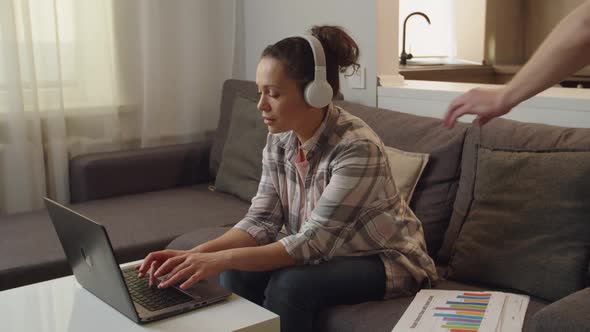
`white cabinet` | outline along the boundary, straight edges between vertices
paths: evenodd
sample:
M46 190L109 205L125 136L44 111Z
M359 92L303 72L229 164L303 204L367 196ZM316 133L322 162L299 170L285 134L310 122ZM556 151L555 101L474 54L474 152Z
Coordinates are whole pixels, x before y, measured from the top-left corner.
M438 118L442 118L449 104L454 98L475 87L498 88L500 85L491 85L463 83L405 80L403 84L396 86L384 86L378 87L378 96L377 101L378 107L413 114ZM558 88L551 88L519 105L503 118L526 122L541 123L569 127L579 127L590 128L590 89ZM475 117L466 115L459 120L470 123Z

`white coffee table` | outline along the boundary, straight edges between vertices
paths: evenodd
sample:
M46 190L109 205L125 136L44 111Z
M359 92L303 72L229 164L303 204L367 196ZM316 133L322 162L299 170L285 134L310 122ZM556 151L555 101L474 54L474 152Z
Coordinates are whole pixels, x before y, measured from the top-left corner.
M64 331L104 332L109 331L229 331L252 332L278 332L280 328L280 321L277 315L263 308L234 294L228 300L169 318L144 325L138 325L81 287L73 276L69 276L0 292L1 331L10 332L41 331L45 332Z

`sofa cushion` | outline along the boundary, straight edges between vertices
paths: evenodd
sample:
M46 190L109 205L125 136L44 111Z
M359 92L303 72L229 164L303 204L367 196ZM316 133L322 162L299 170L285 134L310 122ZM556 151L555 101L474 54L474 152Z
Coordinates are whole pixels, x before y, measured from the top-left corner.
M386 146L385 148L389 164L396 187L405 202L410 202L417 184L427 164L429 158L428 154L409 152Z
M541 151L533 152L513 150L496 150L478 146L475 151L475 176L470 207L455 243L449 266L449 278L467 281L476 281L520 290L550 300L557 300L586 286L586 271L590 257L590 203L590 151Z
M118 260L121 263L144 258L150 251L163 249L173 238L201 227L232 225L241 219L250 205L230 195L208 191L206 184L195 186L91 201L71 206L74 210L87 216L106 227ZM67 275L71 273L55 231L45 211L37 211L0 217L0 233L5 235L0 244L0 252L5 253L0 261L0 290L6 289Z
M410 203L410 207L423 224L425 236L429 254L433 257L441 245L444 234L450 219L459 181L461 156L465 136L468 126L459 122L452 130L442 127L440 119L425 117L372 107L365 106L338 100L336 104L356 116L364 120L379 136L383 141L385 145L406 151L424 153L429 154L429 160L419 180Z
M262 154L268 133L267 127L262 120L260 113L257 108L257 100L236 96L233 106L230 125L216 179L215 186L218 191L232 194L248 202L256 195L262 172Z
M495 119L483 127L475 125L470 128L465 140L462 163L460 184L453 210L452 219L446 232L443 245L437 256L439 262L448 262L453 246L471 206L472 194L475 178L476 147L480 145L494 149L501 149L529 151L572 150L587 149L590 145L590 129L572 128L566 128L541 124L523 123L515 121L502 119Z
M205 227L182 235L176 238L172 241L166 246L167 249L180 250L190 250L196 246L219 237L232 228L233 227L227 226L222 226L218 227Z
M413 299L413 297L403 297L384 301L367 302L355 305L344 305L331 307L321 311L317 319L317 331L352 332L362 331L381 332L390 332L401 317ZM500 290L481 287L471 284L465 284L446 280L441 282L434 288L436 289L470 291L483 291ZM531 298L525 317L524 325L525 331L534 314L547 305L547 302L536 298Z
M590 315L588 315L588 309L590 306L590 287L583 290L579 291L551 304L546 306L535 314L532 318L530 326L530 331L539 332L567 332L590 331Z
M251 81L235 80L231 79L225 81L223 85L222 96L220 110L220 115L213 145L211 151L209 165L210 173L212 177L216 177L222 160L222 156L225 144L228 134L232 117L232 113L235 101L238 96L252 100L256 100L258 96L258 91L255 82Z

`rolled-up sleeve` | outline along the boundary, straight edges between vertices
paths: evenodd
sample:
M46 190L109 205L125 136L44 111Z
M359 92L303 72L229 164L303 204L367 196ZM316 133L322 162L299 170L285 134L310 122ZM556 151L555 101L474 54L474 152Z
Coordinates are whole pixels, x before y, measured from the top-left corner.
M281 200L276 188L277 180L276 168L271 151L270 152L273 142L273 136L269 134L265 148L263 149L262 172L261 178L256 196L252 200L251 205L245 217L233 227L243 230L253 237L261 246L276 241L277 235L283 224L283 216Z
M288 236L280 240L288 252L298 264L314 264L324 260L329 260L343 243L351 239L365 225L358 225L363 222L362 215L372 203L378 201L377 197L383 190L383 186L387 173L387 163L385 155L376 144L368 140L358 140L347 144L333 161L331 167L331 177L309 217L298 234Z

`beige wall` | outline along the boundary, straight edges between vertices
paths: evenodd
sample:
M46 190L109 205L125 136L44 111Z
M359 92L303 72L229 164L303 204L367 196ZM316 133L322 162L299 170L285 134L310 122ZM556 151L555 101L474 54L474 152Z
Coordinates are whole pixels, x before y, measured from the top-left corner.
M540 45L547 36L558 23L562 19L577 7L582 4L585 0L523 0L525 16L524 25L524 49L526 59L530 58L534 52Z
M377 75L391 75L399 72L399 65L398 60L399 56L398 37L399 11L399 0L377 0Z
M484 59L484 42L483 38L485 30L486 4L486 0L455 0L453 4L454 26L456 42L456 58L477 62L482 62Z
M486 7L485 49L485 62L489 64L522 64L525 60L524 56L523 33L523 17L522 0L488 0Z
M486 31L486 62L492 64L505 64L516 65L525 63L557 24L569 13L586 0L487 0Z

